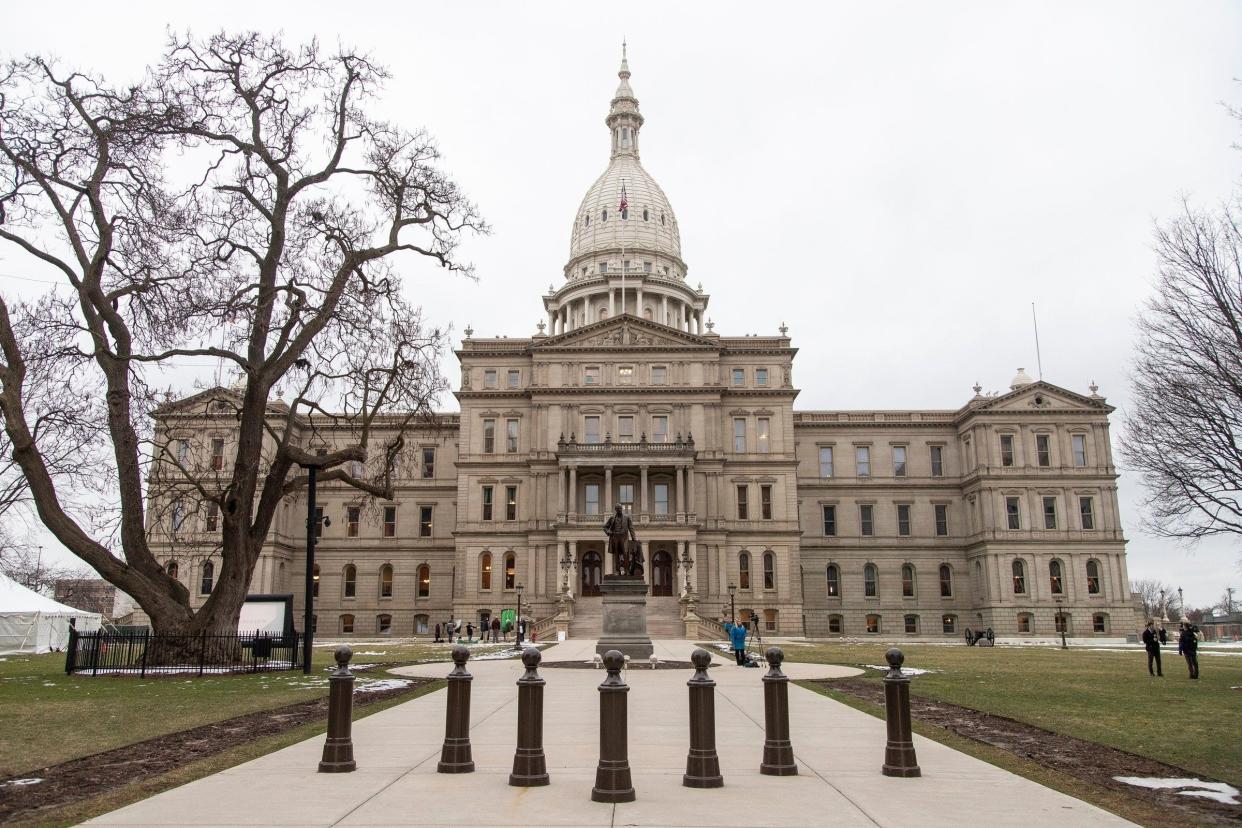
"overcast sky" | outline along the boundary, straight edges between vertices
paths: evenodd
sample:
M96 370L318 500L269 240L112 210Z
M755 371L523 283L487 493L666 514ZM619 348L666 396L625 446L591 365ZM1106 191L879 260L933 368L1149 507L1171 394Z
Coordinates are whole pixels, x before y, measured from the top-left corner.
M368 51L394 73L381 106L389 117L438 136L447 167L481 208L495 232L465 245L480 275L477 284L419 266L407 267L410 293L432 322L487 335L529 336L542 316L541 293L561 281L575 208L608 161L607 108L615 88L621 37L628 37L632 84L644 113L643 164L667 192L678 216L690 281L712 294L708 313L722 334L773 333L784 320L798 349L794 375L799 408L958 408L978 380L986 390L1005 390L1019 365L1038 375L1030 303L1037 303L1045 380L1084 394L1093 379L1114 406L1113 447L1121 440L1136 315L1152 287L1152 224L1176 213L1183 196L1204 207L1230 197L1242 176L1241 129L1221 104L1242 105L1242 4L1225 2L771 4L571 3L213 3L11 3L0 31L0 54L48 53L121 82L158 58L167 27L205 34L220 27L284 32L290 43L314 37ZM1140 532L1141 482L1124 472L1120 484L1132 578L1155 577L1185 588L1187 604L1212 603L1228 585L1242 586L1236 541L1209 543L1189 552ZM12 278L27 271L11 252L0 251L0 289L25 294L40 286ZM455 386L459 375L451 355L444 367Z

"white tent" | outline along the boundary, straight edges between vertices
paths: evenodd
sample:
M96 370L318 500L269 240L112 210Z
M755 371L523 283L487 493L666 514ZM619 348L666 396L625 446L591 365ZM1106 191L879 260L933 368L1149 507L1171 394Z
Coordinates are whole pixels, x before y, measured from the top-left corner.
M62 650L67 646L70 619L76 619L76 629L80 632L90 632L99 628L101 617L98 613L83 611L64 605L31 590L0 573L0 655L15 653L44 653L54 650Z

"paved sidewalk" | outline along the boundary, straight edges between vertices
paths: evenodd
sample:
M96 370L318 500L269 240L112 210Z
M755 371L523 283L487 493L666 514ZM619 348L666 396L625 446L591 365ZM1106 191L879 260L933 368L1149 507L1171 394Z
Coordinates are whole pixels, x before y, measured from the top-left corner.
M358 721L353 734L358 772L337 775L315 773L324 737L314 738L97 818L89 824L111 825L502 826L708 826L712 828L815 825L852 826L1128 826L1121 818L916 735L921 779L891 779L880 774L885 742L883 721L804 689L790 685L791 736L799 766L798 777L765 777L758 773L764 739L761 670L736 668L724 652L711 672L717 683L717 745L726 787L709 791L682 787L688 741L687 671L628 669L630 761L637 802L615 805L590 801L598 750L598 686L603 670L545 669L545 749L551 785L529 789L508 787L516 736L516 679L523 673L519 661L473 662L471 736L476 773L440 776L435 770L443 737L445 693L435 692ZM589 660L595 642L571 640L544 650L544 661ZM856 674L856 669L821 665L786 664L791 678L820 678ZM656 642L660 658L688 660L691 641ZM450 664L403 667L406 674L444 676Z

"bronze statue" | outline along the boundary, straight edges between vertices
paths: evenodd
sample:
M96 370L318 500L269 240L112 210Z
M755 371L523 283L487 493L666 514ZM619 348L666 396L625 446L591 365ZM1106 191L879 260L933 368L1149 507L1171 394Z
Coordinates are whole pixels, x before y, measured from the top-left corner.
M634 576L643 574L643 555L633 529L632 519L624 511L621 505L617 504L614 509L614 513L605 523L604 530L608 537L608 545L607 550L613 560L614 573Z

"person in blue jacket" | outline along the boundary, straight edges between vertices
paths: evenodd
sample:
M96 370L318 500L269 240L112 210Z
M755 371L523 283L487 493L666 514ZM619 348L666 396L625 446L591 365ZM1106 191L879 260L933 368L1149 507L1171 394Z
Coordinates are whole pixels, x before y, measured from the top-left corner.
M745 659L745 654L747 627L744 625L733 623L729 631L731 643L735 655L737 666L743 666Z

